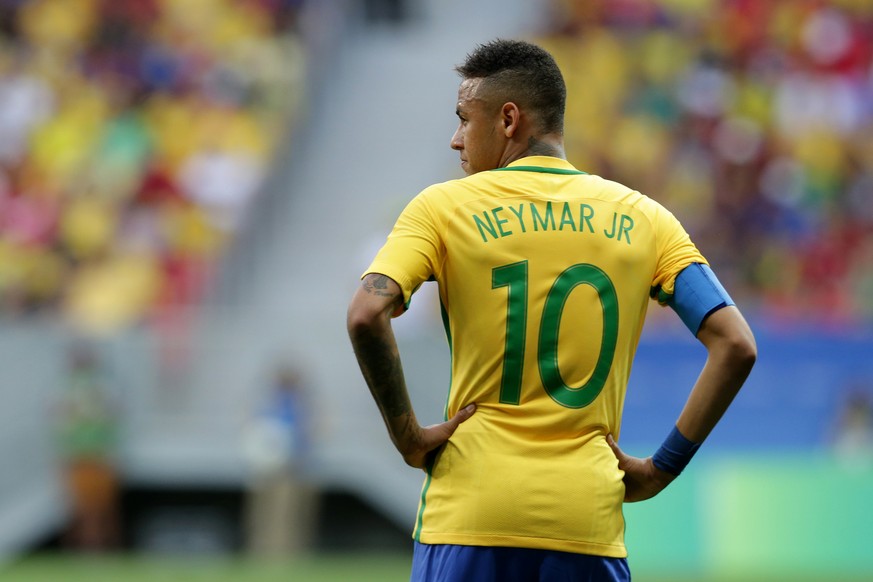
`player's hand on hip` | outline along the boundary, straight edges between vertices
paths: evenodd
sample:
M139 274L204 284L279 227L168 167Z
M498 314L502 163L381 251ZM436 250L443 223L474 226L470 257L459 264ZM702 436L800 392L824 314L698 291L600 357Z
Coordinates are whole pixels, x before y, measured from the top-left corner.
M470 404L463 408L447 421L421 428L415 445L402 452L405 463L413 467L420 468L425 468L430 453L445 444L454 433L460 424L469 419L474 413L476 409L476 404Z
M624 471L625 497L625 502L633 502L646 500L652 498L668 486L676 477L655 467L651 457L645 458L638 458L625 454L615 442L612 435L607 435L607 442L612 449L618 461L619 470Z

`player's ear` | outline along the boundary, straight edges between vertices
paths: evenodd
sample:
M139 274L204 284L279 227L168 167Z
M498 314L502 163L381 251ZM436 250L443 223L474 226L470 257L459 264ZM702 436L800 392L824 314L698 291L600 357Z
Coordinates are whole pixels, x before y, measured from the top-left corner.
M506 102L501 109L501 117L504 133L507 138L511 138L518 129L521 114L517 105L512 102Z

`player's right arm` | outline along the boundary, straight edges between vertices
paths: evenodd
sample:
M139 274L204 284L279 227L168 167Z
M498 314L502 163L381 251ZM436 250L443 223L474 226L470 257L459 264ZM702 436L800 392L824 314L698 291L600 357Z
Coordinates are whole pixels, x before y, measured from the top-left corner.
M400 286L389 277L376 273L368 273L363 279L349 306L347 316L347 328L354 351L365 380L380 411L392 441L409 466L423 468L429 453L444 444L452 435L460 423L468 419L476 409L474 405L468 405L446 422L424 427L419 424L411 403L405 381L398 348L391 324L391 319L403 313L403 296Z

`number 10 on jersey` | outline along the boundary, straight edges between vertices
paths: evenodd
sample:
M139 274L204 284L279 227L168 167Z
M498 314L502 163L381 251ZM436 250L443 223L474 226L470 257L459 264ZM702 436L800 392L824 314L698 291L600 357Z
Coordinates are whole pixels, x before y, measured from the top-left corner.
M567 268L555 279L548 293L543 307L536 347L538 368L543 388L556 403L569 408L581 408L587 406L596 399L604 387L614 359L618 333L619 314L617 297L614 285L606 273L595 265L580 263ZM561 374L558 362L558 344L561 320L568 297L577 286L583 284L590 285L597 293L603 317L602 334L599 355L591 375L582 386L574 388L566 384ZM500 392L500 403L519 405L521 399L522 381L525 355L528 344L526 335L529 307L528 260L492 268L492 290L507 288L507 312L503 371Z

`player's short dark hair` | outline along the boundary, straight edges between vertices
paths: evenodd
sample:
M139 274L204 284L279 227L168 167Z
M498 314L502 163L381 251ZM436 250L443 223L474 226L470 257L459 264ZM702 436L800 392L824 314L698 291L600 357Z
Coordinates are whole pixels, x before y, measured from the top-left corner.
M464 79L482 78L485 89L503 102L512 101L521 107L529 109L540 122L542 131L549 133L563 133L564 114L566 101L566 87L562 73L551 54L543 48L528 42L516 40L498 39L478 45L455 70Z

